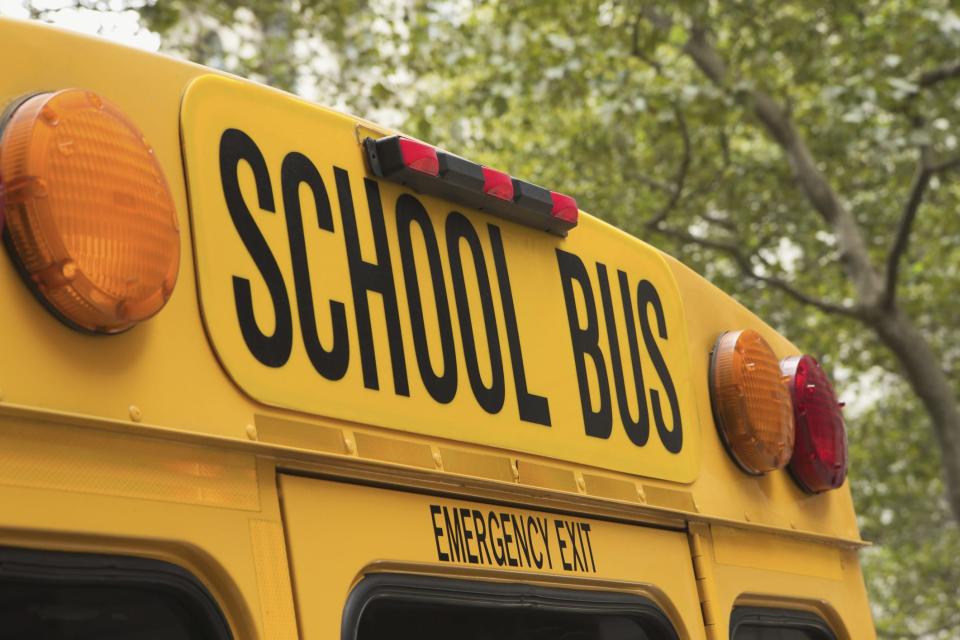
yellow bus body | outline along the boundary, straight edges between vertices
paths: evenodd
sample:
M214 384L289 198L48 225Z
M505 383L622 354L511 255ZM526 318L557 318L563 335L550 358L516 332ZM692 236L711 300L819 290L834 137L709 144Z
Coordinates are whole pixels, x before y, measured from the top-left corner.
M741 305L672 258L586 214L566 239L498 220L509 262L530 390L549 397L552 427L518 421L507 334L498 335L506 373L506 402L495 417L477 408L461 361L457 397L443 407L427 397L417 370L399 265L393 267L407 362L408 395L395 393L383 307L375 294L370 305L380 390L364 387L334 186L334 165L350 173L365 260L375 254L362 201L366 177L358 139L390 133L376 125L195 65L30 23L0 20L0 45L9 63L0 81L0 100L5 106L24 95L73 87L93 90L116 104L140 126L163 166L180 220L182 258L176 291L158 316L119 336L90 336L71 330L40 306L7 259L0 264L0 547L114 554L164 560L189 570L213 593L237 638L331 638L340 633L345 600L364 575L397 573L643 595L662 608L682 638L726 639L734 606L766 606L814 612L842 639L875 637L856 551L862 547L848 486L814 496L803 493L783 469L758 478L744 474L727 455L714 426L707 383L709 356L718 334L729 329L759 330L781 358L799 351ZM226 126L254 131L272 173L277 215L261 224L270 247L285 247L278 165L293 142L320 167L338 224L331 235L308 230L308 241L325 248L312 258L311 272L332 274L315 306L319 319L328 317L327 297L345 302L353 354L346 374L337 383L321 379L311 370L294 316L294 348L287 365L263 368L245 353L233 318L230 271L252 279L256 318L268 324L267 295L226 218L222 190L212 175L216 140ZM660 343L678 381L685 440L680 454L668 453L656 439L639 452L618 427L602 444L584 436L564 309L546 264L556 265L557 249L582 256L594 283L598 256L636 281L639 273L656 283L671 321L672 341ZM443 516L463 510L487 522L516 522L530 534L551 530L545 545L502 566L490 555L457 560ZM403 187L380 182L387 220ZM237 173L247 199L255 203L253 176L244 168ZM464 218L483 231L490 216L467 210ZM277 258L293 296L289 254ZM423 196L431 216L445 205ZM503 324L502 298L494 291L497 320ZM396 252L396 231L388 224L389 247ZM471 289L471 309L483 305ZM489 359L479 367L489 380Z

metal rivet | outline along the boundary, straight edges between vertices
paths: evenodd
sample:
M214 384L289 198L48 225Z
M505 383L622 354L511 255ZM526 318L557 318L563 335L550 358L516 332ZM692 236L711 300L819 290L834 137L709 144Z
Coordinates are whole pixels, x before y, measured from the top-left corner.
M354 440L348 436L344 436L344 445L347 453L353 455L356 451L356 446Z
M130 405L128 409L130 419L136 422L140 422L142 419L142 411L138 406L134 405Z
M255 425L251 424L247 424L245 429L248 439L254 441L258 441L258 433Z

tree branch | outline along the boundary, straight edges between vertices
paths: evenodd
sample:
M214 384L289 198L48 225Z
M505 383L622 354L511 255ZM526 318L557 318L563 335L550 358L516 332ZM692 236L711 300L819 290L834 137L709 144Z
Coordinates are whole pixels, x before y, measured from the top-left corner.
M890 251L887 258L884 291L882 299L882 308L888 310L892 308L895 302L899 265L908 245L913 223L916 217L931 177L930 157L931 153L929 146L925 145L920 148L917 168L909 194L902 211L898 228Z
M680 163L673 181L673 189L666 203L646 223L647 228L655 228L664 220L681 199L692 158L692 146L686 120L680 106L674 105L675 116L682 141L682 155Z
M932 159L932 151L928 145L922 145L920 149L915 175L901 214L897 231L887 258L886 265L884 291L882 299L882 309L891 310L896 300L896 290L900 263L908 247L911 231L931 178L935 175L960 167L960 156L934 163Z
M709 238L695 236L687 231L666 227L659 225L655 229L664 235L703 247L724 253L731 257L738 266L742 274L749 279L766 284L786 294L799 302L816 308L825 313L860 319L863 314L861 307L843 305L815 297L806 293L779 277L760 274L754 268L752 261L753 256L744 252L738 245Z
M939 163L935 163L930 166L930 172L933 174L943 173L960 167L960 156L941 161Z
M921 74L916 81L917 86L921 88L928 88L947 80L960 77L960 62L953 62L927 71Z
M841 261L862 305L868 307L877 305L882 295L881 278L871 263L865 242L855 218L840 200L817 165L809 149L785 110L768 94L758 89L750 89L734 93L740 103L751 109L769 135L782 150L790 165L799 188L815 210L832 229L837 238L841 253ZM722 89L728 89L726 66L711 42L706 28L702 24L694 23L684 49L705 76Z
M633 23L632 30L631 55L644 62L656 71L657 74L662 73L662 65L657 61L649 57L643 51L640 42L640 29L641 19L639 15Z

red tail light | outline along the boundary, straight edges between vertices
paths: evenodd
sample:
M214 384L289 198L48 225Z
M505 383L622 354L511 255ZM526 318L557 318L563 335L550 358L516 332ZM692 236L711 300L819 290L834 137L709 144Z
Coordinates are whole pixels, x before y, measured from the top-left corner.
M791 473L802 488L811 493L818 493L840 487L844 482L847 471L847 443L845 426L840 405L828 377L813 357L806 355L789 357L780 362L784 374L790 377L790 389L794 406L796 430L794 451L789 466Z

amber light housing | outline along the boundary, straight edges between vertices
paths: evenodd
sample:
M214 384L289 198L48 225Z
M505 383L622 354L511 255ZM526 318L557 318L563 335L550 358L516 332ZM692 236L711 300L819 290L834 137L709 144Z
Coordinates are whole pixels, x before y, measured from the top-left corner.
M789 470L800 486L809 493L818 493L839 487L843 484L847 471L847 444L846 431L841 408L829 379L814 357L807 355L785 358L781 363L782 372L789 377L789 386L793 401L796 425L796 443Z
M719 433L731 456L744 471L755 475L766 473L785 466L790 460L794 445L794 415L788 390L784 382L778 359L770 346L755 330L743 330L723 333L719 338L712 355L710 371L710 391L715 420Z
M7 221L3 236L14 260L39 299L62 320L74 328L97 333L119 333L156 314L170 297L176 283L180 254L179 227L173 201L161 167L150 146L137 126L118 108L91 91L68 89L29 97L14 110L5 123L0 144L0 201Z

